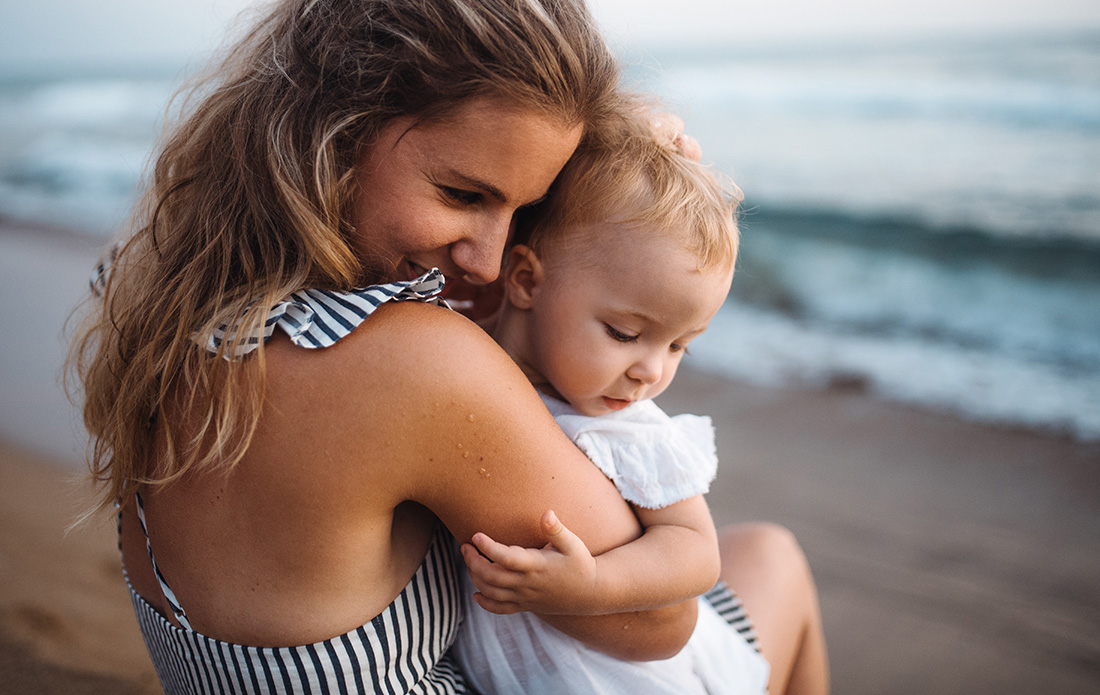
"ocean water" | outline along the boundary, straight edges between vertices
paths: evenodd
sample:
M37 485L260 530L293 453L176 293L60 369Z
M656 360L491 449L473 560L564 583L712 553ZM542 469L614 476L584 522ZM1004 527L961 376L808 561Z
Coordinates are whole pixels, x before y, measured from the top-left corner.
M688 357L695 365L744 380L775 385L856 387L889 399L1001 424L1037 428L1089 441L1100 440L1100 35L758 47L720 46L624 51L632 81L661 95L703 145L704 159L735 179L744 191L742 252L731 298ZM177 69L107 72L63 76L0 77L0 215L61 225L107 238L125 218L179 76Z
M1100 34L1075 36L894 42L890 45L833 45L638 51L631 71L639 83L660 93L701 142L705 160L733 177L744 191L742 250L731 299L710 331L693 344L694 359L712 369L753 382L866 389L882 397L996 423L1037 428L1087 440L1100 440Z

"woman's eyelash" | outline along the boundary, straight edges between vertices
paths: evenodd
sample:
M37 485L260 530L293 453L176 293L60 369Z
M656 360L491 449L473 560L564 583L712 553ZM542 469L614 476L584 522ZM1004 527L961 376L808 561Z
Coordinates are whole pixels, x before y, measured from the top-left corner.
M610 325L605 324L606 331L611 338L620 342L633 342L637 339L638 335L630 335L619 331Z
M440 185L439 188L445 196L455 202L468 205L479 202L481 198L481 193Z

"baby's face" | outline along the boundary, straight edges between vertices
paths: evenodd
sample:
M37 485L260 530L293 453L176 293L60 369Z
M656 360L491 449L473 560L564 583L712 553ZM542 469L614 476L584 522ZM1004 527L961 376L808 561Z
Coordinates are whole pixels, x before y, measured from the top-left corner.
M573 250L557 250L543 262L545 273L529 317L530 363L562 398L583 414L595 416L624 408L634 402L658 396L672 381L688 343L704 331L728 294L733 268L697 269L697 256L666 235L656 232L630 235L647 241L639 247L626 244L613 233L605 233Z

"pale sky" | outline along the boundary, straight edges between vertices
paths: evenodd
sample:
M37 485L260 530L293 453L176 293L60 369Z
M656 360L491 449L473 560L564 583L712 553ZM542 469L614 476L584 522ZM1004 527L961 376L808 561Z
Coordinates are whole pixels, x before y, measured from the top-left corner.
M708 40L752 41L785 38L843 39L852 36L875 36L984 31L1042 31L1061 28L1100 27L1100 0L588 0L611 42L620 45ZM101 3L90 0L5 0L0 3L0 68L28 65L115 62L139 60L183 62L200 59L218 43L238 11L252 4L249 0L113 0Z
M657 42L695 37L701 40L729 37L733 40L792 38L846 38L854 36L893 36L950 32L1044 30L1063 28L1100 27L1100 1L1096 0L588 0L609 37L627 42Z

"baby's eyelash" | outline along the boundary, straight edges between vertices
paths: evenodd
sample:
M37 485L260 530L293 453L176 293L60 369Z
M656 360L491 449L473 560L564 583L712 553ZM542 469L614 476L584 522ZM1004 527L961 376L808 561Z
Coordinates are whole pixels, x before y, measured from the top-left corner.
M637 340L638 335L630 335L617 330L609 324L605 324L606 331L611 338L619 342L633 342Z

